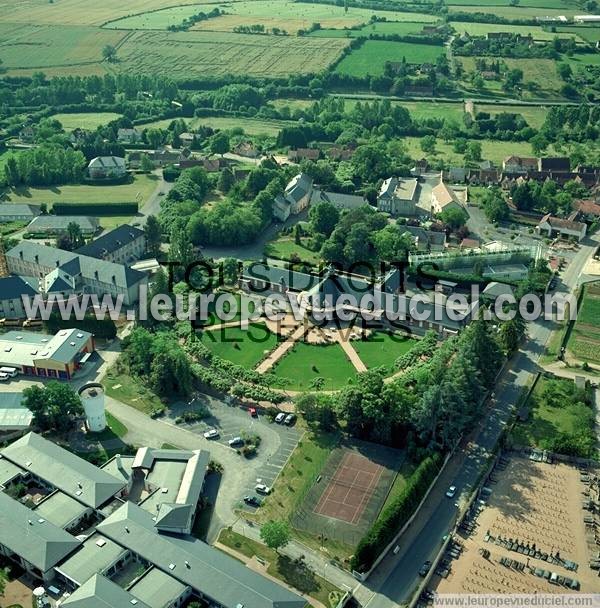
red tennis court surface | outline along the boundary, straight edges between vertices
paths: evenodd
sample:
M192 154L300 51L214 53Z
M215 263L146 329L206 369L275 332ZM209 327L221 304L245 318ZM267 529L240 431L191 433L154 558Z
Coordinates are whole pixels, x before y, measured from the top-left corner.
M344 456L314 509L315 513L354 524L358 522L365 508L377 487L384 468L361 455L350 451Z

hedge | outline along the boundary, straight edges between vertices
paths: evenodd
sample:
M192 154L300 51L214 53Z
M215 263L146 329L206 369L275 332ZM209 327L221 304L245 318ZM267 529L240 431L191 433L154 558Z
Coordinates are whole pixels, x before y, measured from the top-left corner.
M52 213L55 215L72 215L76 211L78 215L101 216L135 215L138 211L138 204L134 202L124 202L120 203L102 203L98 204L88 203L55 203L52 207Z
M78 329L92 333L96 338L113 339L116 337L117 333L115 322L109 318L97 319L94 314L87 313L83 320L67 319L62 319L58 312L53 312L50 316L48 320L44 321L44 327L49 333L53 334L62 329L67 329L75 327Z
M442 466L442 455L436 452L431 456L423 460L408 480L405 488L383 512L360 541L351 562L352 569L359 572L365 572L370 569L378 557L391 542L415 511Z

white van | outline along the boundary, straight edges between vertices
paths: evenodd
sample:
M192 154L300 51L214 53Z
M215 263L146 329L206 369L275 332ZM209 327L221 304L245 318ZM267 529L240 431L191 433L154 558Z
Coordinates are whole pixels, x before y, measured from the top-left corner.
M10 377L16 377L19 373L17 369L13 367L0 367L0 373L6 374Z

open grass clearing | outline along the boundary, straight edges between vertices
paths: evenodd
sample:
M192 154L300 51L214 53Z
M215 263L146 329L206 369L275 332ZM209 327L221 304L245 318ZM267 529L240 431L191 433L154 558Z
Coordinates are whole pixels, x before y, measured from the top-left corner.
M243 129L244 133L248 135L261 135L276 136L283 127L293 125L292 121L261 119L238 117L196 117L194 118L184 118L189 128L193 130L203 125L216 129L222 130ZM156 128L165 129L169 126L173 119L165 119L157 121L151 122L138 125L138 128Z
M99 185L83 184L58 186L43 188L22 188L12 189L7 192L7 202L16 203L28 203L35 204L46 203L50 209L54 203L68 203L74 205L74 213L76 213L76 207L77 203L96 204L105 204L125 202L133 203L138 202L142 204L156 189L158 177L153 175L136 175L131 183L111 185Z
M316 264L321 260L319 253L311 250L301 244L296 244L294 237L280 237L280 238L267 244L265 251L265 255L271 257L288 260L292 260L296 258L311 264Z
M600 53L584 53L580 54L575 54L570 57L565 57L566 61L571 64L572 67L581 66L591 65L596 66L600 66Z
M495 15L509 19L524 19L528 20L532 19L548 17L554 18L563 15L569 17L577 14L581 14L581 9L575 8L543 8L528 6L495 6L487 8L479 3L467 6L449 6L449 17L452 21L452 13L457 12L475 13L478 12L488 12L492 11Z
M552 40L556 37L565 38L577 37L574 33L558 31L555 33L550 31L546 31L540 26L510 25L500 24L477 23L456 22L451 22L451 24L458 34L466 33L473 36L484 36L489 33L504 32L508 32L525 36L531 34L536 41L547 41Z
M105 28L115 29L165 30L170 26L178 25L188 18L201 12L210 12L217 4L207 7L203 6L201 7L197 4L173 6L159 10L137 14L106 23Z
M201 339L202 343L218 356L250 369L256 366L268 353L274 349L277 343L277 336L269 331L264 324L250 324L248 330L238 327L231 327L203 332Z
M415 21L389 21L372 23L365 25L359 29L322 29L311 32L310 36L330 38L339 38L344 37L355 38L373 35L413 35L420 34L426 24L415 19Z
M297 342L294 346L273 368L272 373L287 380L285 388L292 390L309 390L316 378L323 378L323 390L338 390L347 385L349 380L355 377L356 371L339 344L323 345L311 345L304 342Z
M510 0L451 0L445 4L454 8L464 6L477 6L483 8L489 7L488 11L494 10L499 7L508 7L512 6ZM528 7L552 9L570 9L574 5L568 0L519 0L518 7Z
M559 26L555 27L556 31L559 35L566 34L575 35L589 42L596 42L600 41L600 27L591 25L592 26Z
M112 121L122 118L120 114L109 112L100 112L96 113L67 113L55 114L49 117L50 119L57 120L61 123L65 131L69 132L77 128L93 131L97 129L97 127L105 125Z
M228 529L223 529L217 541L249 558L256 556L268 563L267 573L281 580L300 591L309 595L328 608L334 608L341 597L341 593L339 589L313 572L304 564L280 554L260 543Z
M393 370L395 361L398 357L409 351L418 341L405 334L385 332L375 332L365 341L357 340L350 343L368 369L383 366L387 369L388 373Z
M477 103L475 106L475 112L487 112L494 116L500 113L512 113L520 115L527 121L528 125L539 129L543 124L548 113L548 108L541 106L519 106L499 104L483 104Z
M153 393L143 385L141 381L125 374L118 374L113 368L108 372L104 384L107 395L132 407L149 415L154 410L162 408L162 404L158 396Z
M124 437L128 433L128 428L123 423L108 412L106 412L106 418L107 426L103 431L96 433L88 433L85 438L90 441L105 441Z
M445 52L444 46L375 40L367 40L362 46L354 50L342 59L335 69L337 73L360 77L371 75L383 75L386 62L401 62L404 58L409 63L419 64L426 63L435 63L436 59Z

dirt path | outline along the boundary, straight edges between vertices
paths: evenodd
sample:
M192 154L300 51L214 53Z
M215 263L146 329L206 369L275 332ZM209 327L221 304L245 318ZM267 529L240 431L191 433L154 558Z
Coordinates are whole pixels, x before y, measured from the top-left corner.
M341 334L341 332L337 332L336 337L337 341L340 345L350 360L352 364L359 373L366 372L367 368L363 361L360 358L358 354L353 347L348 339L344 338Z
M308 329L304 324L302 324L296 328L286 341L282 343L259 364L256 368L256 372L263 374L267 372L294 346L296 342L302 338Z

